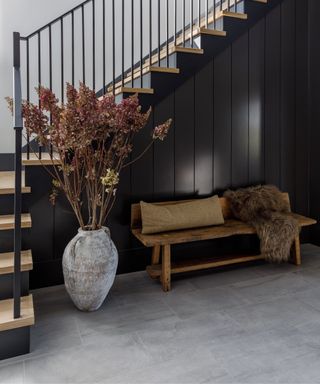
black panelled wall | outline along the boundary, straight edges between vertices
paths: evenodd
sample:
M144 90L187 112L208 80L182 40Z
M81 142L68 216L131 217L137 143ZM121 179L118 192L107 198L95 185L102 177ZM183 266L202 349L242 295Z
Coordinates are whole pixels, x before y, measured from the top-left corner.
M309 87L309 114L310 136L310 165L309 169L310 181L310 210L312 215L317 218L320 218L320 152L319 148L320 142L320 59L319 38L320 34L320 24L317 16L319 15L320 9L320 2L316 0L309 0L309 54L310 62L308 83ZM312 228L312 241L320 246L320 225L318 224Z
M135 154L139 154L149 139L152 125L171 117L175 120L168 138L162 143L156 143L153 149L140 161L123 173L117 202L108 224L120 255L119 273L143 269L151 252L142 248L130 235L129 227L130 215L130 203L144 199L149 201L207 196L215 192L221 193L225 188L244 186L261 182L272 183L289 192L293 209L303 214L310 214L309 207L308 70L308 2L304 0L285 0L281 4L180 87L154 107L149 126L137 141ZM61 259L63 248L76 231L76 224L65 203L60 203L53 209L42 198L41 205L30 195L31 212L47 218L49 224L42 228L39 221L38 231L30 246L34 248L35 270L32 279L33 286L48 285L61 282ZM218 254L239 245L247 246L248 242L239 239L234 241L222 240L203 245L183 246L173 250L177 253ZM40 176L41 170L34 168L28 172L36 197L39 180L48 176ZM317 64L313 69L320 72L320 50L315 48ZM320 29L319 11L314 13L314 27ZM320 214L319 198L312 211ZM320 8L319 0L310 0L314 7ZM319 128L314 136L313 147L319 135ZM320 121L319 108L317 108L318 125ZM318 99L318 88L313 91ZM311 39L316 47L319 42ZM314 151L314 157L318 156L319 151ZM316 173L316 169L312 167L311 172Z

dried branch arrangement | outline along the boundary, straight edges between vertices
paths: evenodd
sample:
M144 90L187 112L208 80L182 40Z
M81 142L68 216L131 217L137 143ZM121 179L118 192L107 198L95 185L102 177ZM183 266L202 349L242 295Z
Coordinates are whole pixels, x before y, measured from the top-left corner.
M52 160L52 167L47 168L53 177L53 189L50 199L54 205L59 191L63 191L72 207L81 228L88 230L95 230L100 228L105 222L113 206L122 169L142 157L145 152L150 148L155 140L164 140L171 125L171 119L154 128L150 138L150 143L146 148L136 159L129 161L129 156L133 148L133 138L147 125L151 109L146 112L142 112L137 95L124 99L120 103L116 103L113 95L108 94L98 99L94 91L80 83L79 91L67 83L66 103L60 104L54 93L48 89L42 87L38 89L39 101L38 105L27 102L23 102L23 109L24 125L30 135L35 135L40 145L52 148L54 161L59 159L59 164ZM12 101L8 101L12 108Z

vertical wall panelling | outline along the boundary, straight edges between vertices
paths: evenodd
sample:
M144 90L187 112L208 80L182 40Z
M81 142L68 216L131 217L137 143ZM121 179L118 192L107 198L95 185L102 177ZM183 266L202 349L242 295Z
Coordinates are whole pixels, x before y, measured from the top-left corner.
M248 132L249 119L248 114L249 110L248 103L248 33L245 33L238 39L234 43L232 47L232 92L231 90L232 98L232 153L231 176L231 183L233 187L238 187L246 185L249 183L248 176Z
M254 184L263 182L265 178L264 171L264 102L265 104L264 93L265 89L264 82L265 58L265 20L261 19L249 32L249 110L249 181Z
M154 177L154 200L165 199L172 199L174 196L174 159L175 131L174 108L174 95L173 93L167 97L154 107L154 122L155 126L171 117L174 120L167 137L163 142L157 141L154 145L154 167L153 171Z
M195 193L197 196L208 195L212 193L213 157L213 86L213 60L195 76Z
M231 162L232 164L231 145L232 138L231 131L231 50L231 46L216 58L215 57L214 68L214 148L213 152L214 160L214 190L222 190L228 188L231 184Z
M112 238L119 251L128 250L131 246L130 223L131 180L131 169L132 168L128 167L121 171L121 181L117 189L117 194L116 198L115 203L107 221L106 225L110 228L111 232ZM123 260L121 257L121 251L119 263L120 267L127 262L131 262L128 260Z
M295 172L296 176L295 185L295 207L297 212L305 215L309 215L309 174L308 170L309 166L308 162L309 144L308 103L308 12L307 1L296 0L296 5L295 18L296 22L295 43L295 61L296 65L295 72L295 82L296 86L295 99L295 105L296 111L295 116L296 120L295 127L296 134L295 147Z
M320 2L317 0L309 0L309 7L308 11L309 17L309 61L309 70L310 112L310 197L310 215L320 220L320 183L319 179L320 171L320 153L319 149L320 137L320 107L319 93L320 85L320 74L319 70L320 66L320 52L319 47L320 25L319 21L320 7ZM318 224L312 228L312 241L320 245L320 224Z
M132 198L135 199L136 197L139 199L149 198L153 193L153 146L142 156L144 157L140 159L131 166L131 190ZM147 125L143 130L138 133L134 140L134 144L133 151L131 156L133 160L138 157L145 149L150 143L152 139L153 119L153 111L152 111Z
M175 174L175 191L176 197L190 196L194 194L194 76L188 80L175 91Z
M295 93L296 89L295 84L295 22L295 2L291 0L284 0L281 5L281 93L281 122L280 126L281 132L280 148L281 164L281 182L280 187L284 190L289 192L293 209L295 204Z
M266 22L265 37L266 41L265 52L265 133L265 182L280 186L281 182L280 158L281 148L280 142L281 140L280 114L281 108L281 74L280 70L281 66L281 9L279 5L266 16Z

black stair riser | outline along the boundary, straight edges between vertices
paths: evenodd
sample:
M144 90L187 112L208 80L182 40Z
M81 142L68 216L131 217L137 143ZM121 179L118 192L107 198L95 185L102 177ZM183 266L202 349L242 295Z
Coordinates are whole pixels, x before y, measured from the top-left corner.
M11 252L13 252L14 248L14 240L13 242L14 231L12 230L0 230L0 253ZM22 229L22 249L31 249L29 240L28 240L30 233L30 229L28 228L24 228L26 229Z
M14 211L14 195L12 194L8 195L0 195L0 215L12 215ZM24 194L23 193L22 202L22 212L27 212L27 205L24 198Z
M0 275L0 300L2 300L9 299L13 297L13 274L6 274L4 275ZM26 297L29 293L29 273L30 272L26 271L21 273L21 295Z
M30 327L24 327L6 331L0 331L0 360L2 360L29 353L30 351Z

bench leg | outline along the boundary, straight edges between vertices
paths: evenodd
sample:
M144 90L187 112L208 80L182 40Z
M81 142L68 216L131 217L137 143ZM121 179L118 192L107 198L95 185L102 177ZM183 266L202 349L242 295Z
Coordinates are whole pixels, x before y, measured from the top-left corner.
M153 247L152 252L151 265L156 265L160 263L160 247L161 246L157 245Z
M171 287L171 249L170 245L166 245L162 246L162 270L161 279L163 291L166 292L170 291Z
M296 266L300 266L301 264L301 252L300 241L300 237L299 235L295 237L293 248L294 246L294 263Z

